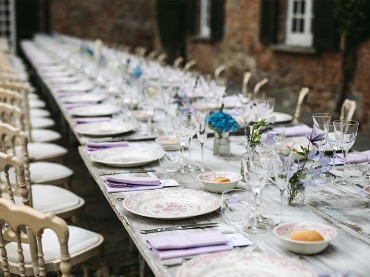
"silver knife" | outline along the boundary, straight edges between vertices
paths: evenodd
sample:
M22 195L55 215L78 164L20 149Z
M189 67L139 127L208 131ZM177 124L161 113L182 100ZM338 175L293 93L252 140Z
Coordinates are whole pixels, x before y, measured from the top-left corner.
M122 170L116 171L100 172L99 174L100 176L109 175L121 174L128 173L141 173L154 172L157 170L155 169L134 169L132 170Z
M195 224L188 224L175 226L158 228L142 230L140 232L143 234L154 233L158 232L171 231L178 230L195 229L200 228L215 227L219 224L217 223L199 223Z

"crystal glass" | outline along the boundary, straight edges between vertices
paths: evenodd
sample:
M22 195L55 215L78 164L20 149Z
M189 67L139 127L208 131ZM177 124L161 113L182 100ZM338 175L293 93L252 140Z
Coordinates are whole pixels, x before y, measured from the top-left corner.
M292 148L288 146L284 146L275 149L275 154L273 162L273 175L275 184L277 185L280 191L281 202L280 203L280 223L283 222L283 195L288 183L291 176L292 162Z
M324 134L326 138L326 135L329 123L330 123L331 117L330 113L316 113L312 115L313 121L314 122L313 127L317 135L318 134ZM327 140L325 139L321 141L320 140L318 150L322 151L323 150Z
M333 122L336 139L337 141L338 149L341 149L343 152L344 158L345 164L347 160L347 154L355 142L357 135L358 127L360 122L354 121L337 120ZM346 183L344 179L344 175L343 174L342 183L342 184L346 184Z
M263 232L270 229L273 224L272 220L262 215L261 210L261 192L265 185L267 179L270 173L271 166L271 162L273 158L273 152L270 147L262 146L258 146L254 149L247 148L249 149L242 157L242 162L243 172L245 180L249 185L252 189L254 198L254 207L253 211L254 213L252 218L244 228L246 232L254 233L258 233Z
M333 154L332 165L333 163L332 170L335 171L336 163L336 153L338 149L338 143L336 138L334 125L333 123L329 123L326 136L326 142L330 149L332 150ZM332 182L335 182L335 178L332 178Z
M209 111L196 111L195 115L196 119L196 126L197 138L200 144L201 148L201 155L202 163L200 168L201 172L205 172L204 165L204 144L207 138L207 129L208 121Z
M196 122L195 113L191 111L192 112L187 112L181 113L180 118L181 116L181 122L183 129L187 132L188 140L188 157L189 161L187 165L184 167L189 170L196 168L192 163L191 150L191 148L192 140L197 131L196 128Z
M222 205L221 210L223 219L225 223L235 226L241 226L245 225L248 220L249 215L250 211L250 203L249 205L250 197L250 191L243 189L229 189L231 190L226 190L222 192Z
M344 166L343 176L345 181L355 184L361 184L365 181L367 177L368 167L368 157L366 154L358 153L348 153L347 156L347 160Z
M184 165L184 148L188 139L188 133L183 124L181 118L179 119L173 119L172 121L175 135L177 139L180 144L181 151L181 155L180 170L182 174L183 174L185 170Z
M257 120L258 120L265 117L273 112L275 103L275 98L258 98L254 100L253 101L253 107L252 105L254 115Z

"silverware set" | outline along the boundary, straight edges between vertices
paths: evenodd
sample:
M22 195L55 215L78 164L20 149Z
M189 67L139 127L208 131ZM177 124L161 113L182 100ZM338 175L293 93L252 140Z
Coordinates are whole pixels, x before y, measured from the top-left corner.
M194 224L187 224L174 226L157 228L151 229L146 229L139 231L143 234L155 233L160 232L169 231L180 230L195 229L204 228L217 227L218 223L198 223Z

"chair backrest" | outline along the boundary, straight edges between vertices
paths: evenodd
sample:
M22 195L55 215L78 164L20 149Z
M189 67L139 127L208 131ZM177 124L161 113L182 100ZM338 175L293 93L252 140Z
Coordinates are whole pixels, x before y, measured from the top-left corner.
M181 57L176 58L173 65L175 66L173 67L180 68L182 63L183 63L184 59L184 58L180 56Z
M267 82L268 84L268 80L269 79L265 78L264 79L260 81L257 83L256 84L253 91L254 95L255 98L263 85L264 86Z
M154 59L158 56L158 52L156 50L152 50L148 55L148 58L153 59Z
M58 239L59 245L55 245L56 249L60 248L60 264L59 268L63 277L67 277L71 276L71 265L68 247L69 231L66 222L52 213L43 213L27 206L17 205L6 199L0 199L0 223L1 221L0 244L1 260L0 267L5 277L11 276L11 273L18 274L22 276L28 276L32 271L35 276L46 276L46 262L44 258L44 254L42 241L42 237L45 229L50 229L54 232ZM26 233L22 232L26 226L27 234L35 238L34 243L24 244ZM6 244L10 240L16 242L17 250L17 254L12 251L6 251L10 244ZM26 264L27 260L33 261Z
M195 66L197 63L195 60L190 60L192 61L187 62L184 67L184 71L187 72L191 71Z
M9 104L11 105L20 107L22 102L22 98L20 94L18 92L0 87L0 102Z
M299 94L298 98L294 115L293 119L293 123L297 123L301 121L300 120L302 112L302 105L306 97L310 90L308 87L302 87Z
M340 120L345 120L347 121L352 120L353 117L356 110L356 102L353 100L345 99L345 100L342 105L341 109Z
M5 179L4 182L8 182L7 186L12 186L17 189L20 189L24 186L21 182L24 175L24 182L28 190L29 200L29 205L32 206L31 183L30 179L29 160L29 156L27 146L28 142L28 138L26 134L20 129L12 126L8 124L0 122L0 151L9 155L17 156L23 164L22 166L23 170L16 170L17 166L14 166L15 170L15 175L18 177L13 180ZM7 161L4 157L4 164L7 165ZM15 159L13 162L14 163L18 162ZM10 182L10 181L15 182L15 184ZM22 191L20 190L22 196ZM21 167L20 165L17 167Z
M245 97L247 97L248 91L248 84L250 80L252 75L251 72L245 72L243 78L242 88L242 92Z
M158 61L161 65L165 65L166 61L168 57L169 56L165 53L163 53L159 55L157 59L158 59Z

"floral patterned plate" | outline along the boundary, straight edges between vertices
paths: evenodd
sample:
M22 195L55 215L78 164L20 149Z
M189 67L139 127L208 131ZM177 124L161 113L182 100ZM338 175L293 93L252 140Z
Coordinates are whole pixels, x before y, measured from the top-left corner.
M99 102L107 98L107 95L103 94L90 94L86 93L88 94L76 95L72 95L64 97L61 98L61 101L65 103L72 103L91 102Z
M75 127L75 131L78 133L85 135L94 136L102 136L115 135L125 133L131 131L135 129L135 127L133 124L121 122L123 123L121 123L110 121L106 121L108 122L94 122L82 124Z
M138 147L133 147L118 147L101 150L94 152L90 157L93 161L107 165L115 167L134 167L144 165L159 159L164 156L164 152L162 148L158 147L146 147L142 146Z
M120 108L121 107L113 105L105 104L98 104L96 105L92 105L77 107L70 109L70 113L74 116L88 117L91 116L101 116L110 115L119 112Z
M188 218L212 212L218 209L221 203L218 197L206 192L187 189L163 189L161 190L155 190L140 192L125 198L122 204L125 209L135 214L147 217L160 219L171 220Z
M198 256L183 264L177 272L176 277L219 277L223 276L244 277L254 276L252 277L265 277L269 276L282 277L316 277L317 274L297 260L267 253L246 253L227 251L229 252L220 252Z

